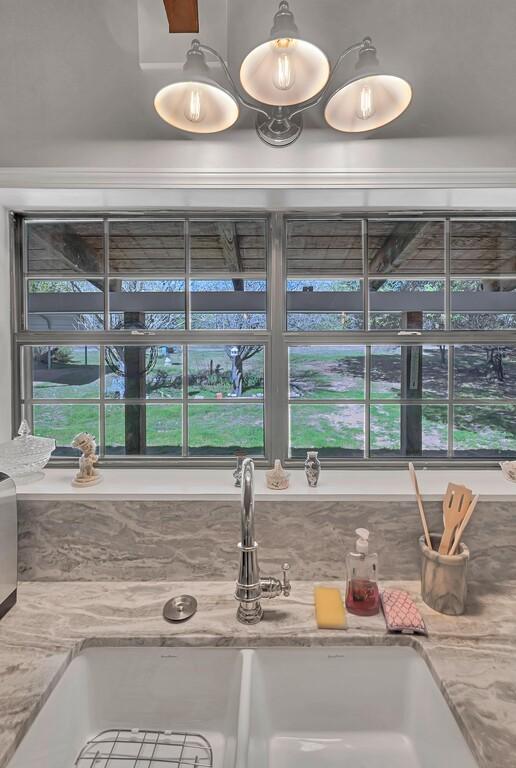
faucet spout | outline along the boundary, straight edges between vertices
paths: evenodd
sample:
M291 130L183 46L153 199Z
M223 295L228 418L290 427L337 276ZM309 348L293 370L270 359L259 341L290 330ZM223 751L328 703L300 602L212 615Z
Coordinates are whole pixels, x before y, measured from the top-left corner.
M271 577L260 578L260 572L257 553L258 545L254 536L254 463L251 458L247 458L243 461L242 468L241 497L241 540L238 546L239 550L239 568L236 586L235 597L239 602L237 617L240 622L247 624L253 624L259 622L263 615L263 609L260 602L262 597L272 598L282 594L286 596L290 595L290 583L288 579L288 563L283 566L284 577L282 582L278 579Z
M242 468L241 495L241 545L245 547L251 547L255 544L254 537L254 463L252 459L246 458L243 463Z
M264 614L260 603L261 593L260 575L257 554L258 546L254 538L254 461L250 458L246 458L243 463L242 468L241 499L241 540L239 544L240 560L235 596L240 603L236 617L243 623L252 624L259 622Z

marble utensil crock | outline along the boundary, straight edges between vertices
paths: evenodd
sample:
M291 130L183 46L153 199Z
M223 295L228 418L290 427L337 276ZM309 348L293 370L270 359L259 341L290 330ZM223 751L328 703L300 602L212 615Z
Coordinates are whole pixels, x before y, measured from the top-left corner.
M452 615L460 615L464 613L467 594L467 567L469 559L469 550L465 544L460 543L458 554L452 556L448 555L440 555L437 550L442 536L435 534L430 534L433 549L429 549L425 542L424 535L419 538L422 559L421 566L421 594L424 601L428 606L441 613Z

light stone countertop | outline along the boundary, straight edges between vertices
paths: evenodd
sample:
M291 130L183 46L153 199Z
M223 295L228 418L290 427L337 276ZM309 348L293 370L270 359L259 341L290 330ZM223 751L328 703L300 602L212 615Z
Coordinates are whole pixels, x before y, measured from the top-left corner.
M20 585L18 605L0 622L0 768L4 767L73 656L90 645L229 646L286 645L403 644L412 646L423 656L442 691L481 768L515 768L516 758L516 582L496 586L496 595L472 585L469 614L460 618L447 617L433 612L420 601L418 582L382 582L384 587L394 586L405 589L416 599L427 624L430 638L386 635L383 617L363 618L348 616L348 631L321 631L316 628L313 607L313 583L293 582L292 597L271 601L263 622L252 627L242 626L235 619L234 583L221 582L27 582ZM185 624L172 625L162 619L162 608L167 598L180 593L195 594L199 605L197 614Z

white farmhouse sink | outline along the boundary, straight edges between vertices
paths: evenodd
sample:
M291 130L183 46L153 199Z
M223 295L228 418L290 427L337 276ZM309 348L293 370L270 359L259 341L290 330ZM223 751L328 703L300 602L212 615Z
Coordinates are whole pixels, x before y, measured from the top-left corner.
M447 705L423 660L411 648L397 647L261 649L255 652L252 661L251 722L247 768L453 768L474 768L476 764Z
M134 768L302 768L477 768L475 763L446 704L423 660L412 649L396 647L343 647L337 648L276 648L258 650L165 648L96 648L85 651L70 664L9 764L11 768ZM187 732L206 739L212 751L203 751L202 742L195 735L191 742L178 735ZM89 740L94 740L78 762L77 758ZM102 758L107 748L112 758Z
M213 765L217 768L234 768L242 656L239 651L227 649L149 648L90 648L73 660L41 711L9 764L9 768L73 768L80 751L89 739L107 729L124 728L156 729L200 733L210 742L213 752ZM132 768L134 761L112 760L108 762L85 760L78 764L79 768ZM136 768L177 768L177 764L150 765L140 760Z

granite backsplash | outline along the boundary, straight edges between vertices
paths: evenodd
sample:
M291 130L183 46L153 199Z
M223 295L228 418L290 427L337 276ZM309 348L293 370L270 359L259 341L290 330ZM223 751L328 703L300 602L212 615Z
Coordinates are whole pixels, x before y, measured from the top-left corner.
M238 502L156 501L21 501L19 505L19 575L21 580L32 581L86 580L90 581L145 580L230 580L236 577L240 528ZM263 573L279 575L282 562L290 561L292 580L319 580L342 579L345 575L344 557L347 551L354 546L356 527L370 528L372 549L378 551L380 579L413 579L419 577L420 559L418 541L421 531L417 508L414 502L344 501L259 501L256 505L256 536L260 545L259 556ZM464 538L471 551L470 580L493 583L516 579L516 503L481 501ZM431 529L438 530L442 527L442 506L437 501L425 504Z

